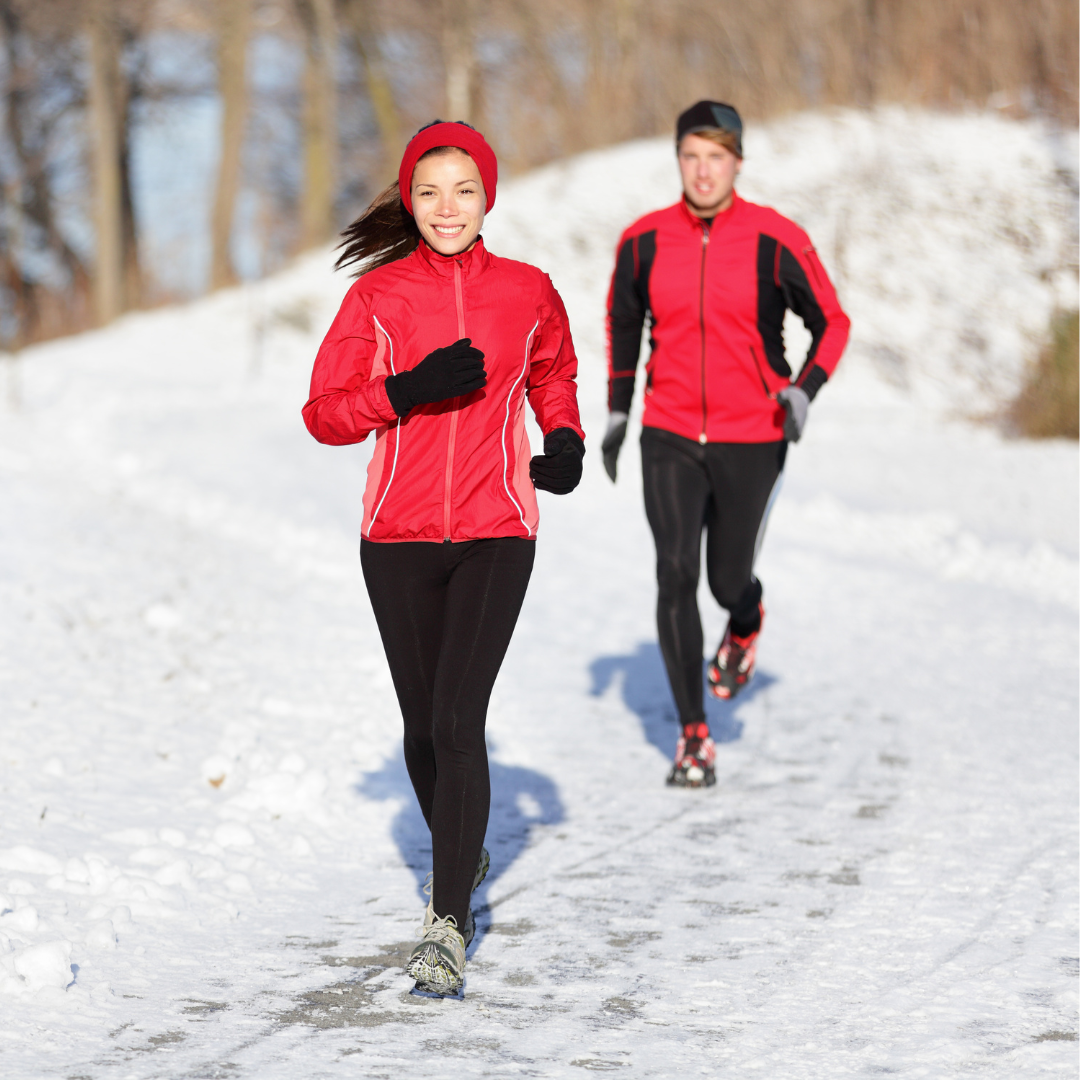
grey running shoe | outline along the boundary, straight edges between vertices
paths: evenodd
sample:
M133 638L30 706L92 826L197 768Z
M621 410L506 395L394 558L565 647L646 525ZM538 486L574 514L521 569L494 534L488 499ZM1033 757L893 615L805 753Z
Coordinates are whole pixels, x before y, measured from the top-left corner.
M490 867L490 857L486 847L482 849L472 888L474 892L485 878ZM470 945L475 934L475 921L474 914L470 908L461 932L466 948ZM434 912L430 898L425 912L424 927L431 925L435 920ZM433 873L429 873L423 891L427 895L431 898L433 883Z
M482 847L479 861L472 888L474 892L485 879L490 867L490 856L486 847Z
M475 920L473 912L470 907L465 924L461 932L465 947L468 948L472 941L475 935ZM428 905L425 911L424 923L423 925L425 929L437 920L430 899Z
M434 918L417 932L422 935L422 941L414 948L405 967L406 973L415 980L417 990L442 996L454 996L460 993L464 984L465 954L465 943L452 915L442 919Z

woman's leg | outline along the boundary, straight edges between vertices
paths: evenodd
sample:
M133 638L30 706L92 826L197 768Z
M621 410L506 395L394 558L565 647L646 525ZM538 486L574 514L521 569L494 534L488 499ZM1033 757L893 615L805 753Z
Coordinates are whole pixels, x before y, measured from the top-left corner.
M486 714L490 695L520 612L533 565L536 542L517 538L501 538L439 545L450 569L433 703L436 780L431 819L434 879L433 906L438 917L454 916L460 929L465 925L473 881L488 823L490 792L485 736Z
M702 679L703 635L697 600L697 589L700 572L702 532L709 500L709 482L704 463L703 448L691 440L646 427L641 440L645 511L654 536L657 560L657 622L660 647L682 725L701 723L704 719Z
M404 751L406 766L422 812L430 829L436 785L436 758L433 733L433 702L450 574L442 544L424 542L376 543L361 541L361 564L404 721Z

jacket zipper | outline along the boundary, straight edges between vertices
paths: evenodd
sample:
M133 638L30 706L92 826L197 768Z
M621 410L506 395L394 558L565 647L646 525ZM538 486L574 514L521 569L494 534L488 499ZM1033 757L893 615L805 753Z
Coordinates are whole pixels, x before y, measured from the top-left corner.
M702 248L699 293L699 320L701 339L701 389L702 411L702 429L698 440L700 445L705 445L707 441L707 409L706 386L706 343L704 310L705 288L706 257L709 240L710 230L708 225L702 225Z
M772 400L777 400L777 394L771 391L764 376L762 368L755 348L751 344L750 350L765 393Z
M451 543L451 498L456 437L459 409L452 407L451 412L445 472L443 519L444 543ZM454 260L454 274L455 294L459 339L465 337L465 329L461 269L461 260Z

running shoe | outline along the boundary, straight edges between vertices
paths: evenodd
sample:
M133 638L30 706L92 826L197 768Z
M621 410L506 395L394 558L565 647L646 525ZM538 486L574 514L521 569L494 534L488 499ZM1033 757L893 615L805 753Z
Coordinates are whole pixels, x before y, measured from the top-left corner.
M486 847L482 847L477 869L471 891L475 892L476 890L486 877L490 867L490 856Z
M423 939L413 950L405 966L406 973L415 980L417 991L444 996L457 996L463 988L465 963L465 942L452 915L442 919L436 918L418 930Z
M490 867L490 856L486 847L482 847L481 853L472 888L473 893L485 879ZM466 948L470 945L475 934L475 920L473 912L470 907L462 933ZM424 926L431 925L435 918L431 900L430 898L425 913ZM428 873L423 892L431 898L433 886L433 873Z
M706 723L685 725L677 745L674 762L666 781L669 786L678 786L695 788L714 785L716 781L715 772L715 746Z
M732 699L748 684L754 673L756 658L756 643L762 628L744 637L733 634L729 624L715 657L707 664L707 676L710 689L714 696L723 700ZM762 621L765 614L761 608Z

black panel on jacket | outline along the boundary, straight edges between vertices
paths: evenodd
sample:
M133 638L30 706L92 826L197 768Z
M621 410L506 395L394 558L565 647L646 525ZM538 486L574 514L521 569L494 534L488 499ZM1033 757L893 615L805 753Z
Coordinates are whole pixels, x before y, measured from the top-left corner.
M827 321L802 267L793 253L774 238L764 234L759 234L757 257L758 297L758 329L762 339L767 360L773 371L785 378L791 378L791 369L786 359L783 335L784 312L789 308L800 317L812 335L812 342L797 381L812 399L826 380L825 371L814 363L814 358L827 327Z
M803 371L812 363L827 328L827 321L802 267L796 258L786 247L782 247L779 262L779 278L787 306L800 317L812 335L812 341L805 360Z
M815 363L805 365L797 381L799 386L806 392L808 398L812 401L820 389L827 381L827 375L824 369Z
M649 280L656 251L656 232L653 230L628 239L621 245L617 257L609 325L612 369L613 373L609 390L609 411L629 412L634 390L635 375L640 352L642 331L650 311Z
M782 377L790 379L791 369L786 360L783 336L783 322L787 304L779 282L779 245L776 239L765 234L759 234L757 256L758 302L757 321L767 361L771 369Z

